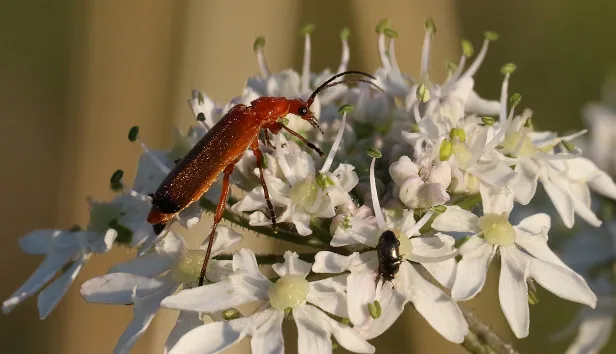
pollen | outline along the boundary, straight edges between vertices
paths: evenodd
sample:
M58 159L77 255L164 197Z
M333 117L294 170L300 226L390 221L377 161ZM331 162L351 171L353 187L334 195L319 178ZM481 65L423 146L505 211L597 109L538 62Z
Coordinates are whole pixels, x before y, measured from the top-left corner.
M268 294L272 308L283 311L288 308L293 309L304 303L309 291L309 282L300 275L289 274L282 277L268 290Z

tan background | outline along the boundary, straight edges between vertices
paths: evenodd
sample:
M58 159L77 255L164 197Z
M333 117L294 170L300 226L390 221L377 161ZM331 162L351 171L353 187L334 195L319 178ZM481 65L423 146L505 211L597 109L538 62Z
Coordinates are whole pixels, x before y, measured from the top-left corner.
M87 222L86 196L104 199L112 197L107 188L108 176L117 168L123 168L131 178L139 149L125 140L128 127L140 124L143 138L155 149L169 146L172 125L188 125L193 117L185 102L194 87L221 101L240 93L246 78L258 71L251 44L257 35L267 36L266 54L271 69L300 68L303 42L297 31L304 22L315 22L313 69L337 68L340 53L339 32L343 26L351 27L351 68L372 71L378 66L374 27L380 19L388 17L401 35L396 47L399 63L408 73L418 73L424 18L431 15L439 26L431 65L437 81L444 76L444 59L458 59L460 38L468 37L478 46L484 29L499 31L502 39L494 46L477 78L479 91L495 98L500 81L499 66L514 60L519 68L511 85L538 114L538 124L557 129L579 125L578 111L584 101L597 98L602 77L613 62L616 50L609 38L616 6L599 1L539 2L528 0L505 3L485 0L395 1L155 1L147 0L69 1L47 2L30 0L0 3L0 151L3 234L0 298L7 298L37 266L41 259L21 254L16 239L33 228L64 227ZM131 308L85 304L79 296L76 286L48 319L39 322L34 298L7 315L0 315L0 342L5 353L109 353L132 315ZM460 348L444 341L416 314L408 310L409 314L385 335L375 341L378 352L451 353L462 352ZM575 307L542 292L540 305L532 308L531 337L515 344L524 353L561 353L567 343L550 343L546 336L571 318ZM167 310L136 345L134 353L159 352L174 314ZM472 304L501 334L511 335L502 320L495 291L489 291ZM91 276L103 274L111 263L130 257L126 251L116 250L111 254L92 259L75 283L79 284ZM262 239L250 241L261 249L282 245L267 245ZM493 289L497 283L492 279L488 286ZM246 352L246 342L237 351Z

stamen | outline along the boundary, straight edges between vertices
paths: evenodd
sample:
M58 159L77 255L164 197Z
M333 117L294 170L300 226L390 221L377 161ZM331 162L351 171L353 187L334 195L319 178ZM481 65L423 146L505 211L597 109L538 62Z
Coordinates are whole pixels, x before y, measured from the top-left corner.
M260 36L255 39L253 46L253 50L257 55L258 65L260 69L261 74L264 78L268 78L271 74L266 61L263 48L265 44L265 37Z
M309 84L310 80L311 48L311 40L310 35L314 29L314 24L308 24L303 27L302 32L305 38L304 45L304 52L302 73L301 82L301 92L308 92L310 89Z
M335 140L321 169L320 170L321 173L328 172L333 162L333 160L340 144L344 131L346 127L346 117L347 113L346 111L343 113L341 125L339 129Z
M377 39L377 47L379 56L381 63L381 65L387 73L391 68L391 64L386 52L385 43L386 35L385 37L384 31L389 27L390 23L389 19L385 19L380 22L377 26L376 30L378 34Z
M436 26L434 22L430 17L425 22L425 34L422 49L421 63L420 72L420 78L423 80L429 80L429 72L431 45L432 36L436 31Z
M455 83L457 81L461 74L465 66L466 62L466 55L463 54L460 59L459 63L455 71L447 78L445 82L442 86L444 91L445 87L451 83Z
M375 216L377 223L378 228L383 231L386 227L385 221L383 215L381 211L380 203L378 197L374 172L376 158L373 157L370 168L370 186L372 201Z
M163 173L167 174L171 171L169 167L168 167L154 154L153 153L142 140L139 136L136 138L145 154L149 156L152 161Z
M502 124L506 119L507 117L507 107L508 87L510 75L509 73L506 73L501 87L500 108L499 119Z
M471 77L475 75L482 63L486 56L490 41L487 37L483 42L482 46L477 56L469 68L461 77L462 78Z
M349 34L350 36L350 31L349 29L345 27L341 32L342 49L341 60L340 64L338 68L337 73L341 73L347 70L349 61L350 59L350 50L348 40Z
M204 128L207 133L211 128L206 122L207 118L201 110L199 106L202 102L203 96L198 90L194 89L192 91L192 99L187 101L192 109L198 123ZM193 102L197 102L196 104Z
M388 30L384 32L387 33L389 38L389 56L391 67L391 69L394 75L401 77L402 75L398 65L397 62L395 54L395 45L394 47L395 38L399 35L394 31L388 28Z

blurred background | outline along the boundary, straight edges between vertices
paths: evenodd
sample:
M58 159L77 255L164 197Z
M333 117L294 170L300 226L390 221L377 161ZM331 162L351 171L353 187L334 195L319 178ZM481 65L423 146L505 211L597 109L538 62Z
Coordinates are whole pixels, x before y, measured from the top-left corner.
M190 124L194 118L186 102L195 87L223 103L241 92L246 78L259 72L251 48L256 35L267 37L265 52L272 71L301 67L303 41L298 31L307 21L317 25L313 37L313 71L337 67L340 53L339 32L345 25L351 29L351 68L372 72L378 67L375 26L382 18L390 18L402 37L396 43L398 61L405 72L417 74L425 17L432 16L438 27L432 58L432 70L437 83L445 77L445 59L459 59L461 38L469 38L478 49L484 30L496 30L501 39L491 47L487 59L476 77L476 89L484 97L497 99L501 82L500 65L511 61L518 65L509 90L523 94L523 105L535 110L533 124L559 131L581 126L580 109L585 102L598 99L602 82L616 59L612 33L616 3L596 0L570 1L409 0L405 1L298 1L272 0L255 2L222 0L184 1L117 0L95 1L0 1L0 180L2 231L0 298L5 299L33 272L42 259L21 253L16 239L34 228L66 227L87 222L88 212L85 196L109 200L108 178L115 169L123 168L131 180L140 150L125 139L129 126L140 125L142 138L153 148L169 147L173 126ZM78 294L78 284L93 276L104 274L110 265L130 256L126 250L116 249L111 253L91 259L64 300L46 320L39 321L34 297L8 315L0 315L0 343L6 353L109 353L132 316L131 307L85 304ZM567 325L578 307L542 291L540 304L531 308L531 337L513 343L523 353L563 353L569 342L552 342L549 335ZM378 352L433 353L463 353L461 348L444 340L410 309L387 334L375 340ZM500 312L496 290L497 281L493 276L481 297L468 304L503 337L513 337ZM159 353L176 314L167 311L158 317L136 346L133 353ZM209 226L203 225L195 236L203 239ZM278 247L259 240L259 248ZM248 343L243 343L235 350L246 353ZM614 340L604 352L616 351Z

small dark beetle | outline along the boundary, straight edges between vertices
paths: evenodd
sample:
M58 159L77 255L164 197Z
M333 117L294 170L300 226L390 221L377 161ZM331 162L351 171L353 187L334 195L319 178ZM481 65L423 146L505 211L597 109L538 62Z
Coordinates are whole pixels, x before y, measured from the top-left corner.
M386 280L390 281L394 279L395 274L399 271L399 267L402 261L399 250L400 243L395 234L390 230L383 232L376 247L379 263L379 275Z

